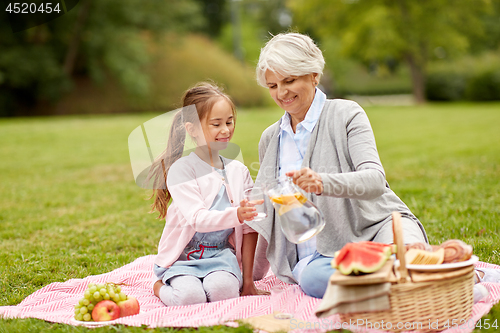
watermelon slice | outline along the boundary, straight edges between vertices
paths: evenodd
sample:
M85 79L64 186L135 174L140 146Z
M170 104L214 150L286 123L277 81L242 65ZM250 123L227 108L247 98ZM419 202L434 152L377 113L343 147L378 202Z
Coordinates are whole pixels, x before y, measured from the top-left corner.
M348 253L350 246L354 243L347 243L343 248L335 253L335 256L331 263L332 268L338 268L338 264L343 260Z
M368 248L362 245L360 246L354 246L350 245L347 253L337 265L338 270L344 275L364 273L372 273L380 269L385 263L389 257L386 251L377 251Z
M389 257L392 254L396 253L396 248L397 248L395 244L387 244L369 241L362 241L357 243L355 243L359 246L364 246L371 249L375 250L379 250L385 253L388 253Z
M369 241L363 241L356 243L347 243L342 249L334 253L334 258L331 263L332 268L338 268L339 263L343 260L351 248L363 248L371 251L383 253L387 258L392 254L396 252L396 244L387 244Z

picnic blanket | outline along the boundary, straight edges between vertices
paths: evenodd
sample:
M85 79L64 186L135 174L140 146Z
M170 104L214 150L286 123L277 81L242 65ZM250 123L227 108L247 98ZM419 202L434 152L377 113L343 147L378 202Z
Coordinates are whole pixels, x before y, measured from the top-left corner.
M110 282L127 284L121 288L127 294L137 298L141 306L141 310L138 315L120 318L111 323L135 326L147 325L152 328L157 327L190 327L211 326L223 324L231 326L237 326L236 320L271 314L271 296L248 296L216 302L186 306L166 307L152 292L153 275L152 270L155 255L149 255L137 259L131 263L105 274L87 277L83 279L72 279L65 282L52 283L40 289L27 297L18 305L0 307L0 317L7 318L36 318L53 322L92 327L106 325L110 323L84 322L76 322L73 318L74 306L82 296L89 283L99 283ZM357 327L355 323L342 323L337 315L326 318L317 318L314 313L321 300L307 296L302 292L298 292L292 301L295 305L295 318L290 321L290 330L296 329L301 330L306 329L310 332L323 332L341 328L348 329L354 332L384 332L376 329L368 330L362 327ZM491 295L474 305L472 317L468 327L458 327L449 329L443 332L450 333L456 333L473 332L476 323L481 317L489 312L492 306L500 300L500 283L483 283ZM256 282L257 288L269 291L276 284L285 284L278 279L270 272L264 279ZM500 266L480 262L475 265L481 267L500 268ZM285 285L289 288L300 288L295 285Z

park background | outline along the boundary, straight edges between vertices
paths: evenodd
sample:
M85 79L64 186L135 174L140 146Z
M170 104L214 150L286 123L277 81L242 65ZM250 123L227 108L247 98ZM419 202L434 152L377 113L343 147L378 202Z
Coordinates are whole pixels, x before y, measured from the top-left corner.
M234 142L241 147L245 163L256 176L257 144L263 130L282 115L264 88L258 86L253 75L260 49L273 33L296 31L311 35L323 51L327 63L321 85L330 98L347 98L359 101L369 114L389 184L425 225L432 244L455 237L472 244L481 261L500 264L498 245L500 226L500 145L500 0L451 1L313 0L173 0L169 1L137 0L83 0L63 16L44 24L13 34L3 10L0 19L0 306L17 304L25 297L46 284L108 272L146 254L154 254L164 224L149 212L149 193L134 184L128 153L127 138L131 131L151 118L180 106L181 93L198 81L211 79L221 84L234 99L239 109ZM54 330L73 331L72 327L33 320L0 320L0 331ZM487 318L499 318L500 308L497 304ZM135 329L118 327L128 332Z

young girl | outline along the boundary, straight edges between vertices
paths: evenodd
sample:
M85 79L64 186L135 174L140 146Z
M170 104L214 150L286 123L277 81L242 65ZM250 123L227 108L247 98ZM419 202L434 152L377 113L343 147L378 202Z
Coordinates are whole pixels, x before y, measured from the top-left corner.
M217 87L208 83L201 83L187 91L183 97L183 108L174 117L167 148L154 162L148 180L153 179L155 191L152 211L157 210L162 218L166 218L166 223L160 242L154 268L154 272L158 279L153 288L155 293L166 306L186 305L239 297L241 288L243 295L262 293L255 288L252 273L257 233L243 222L257 215L254 207L247 207L243 195L244 190L253 187L253 182L247 168L240 162L219 156L219 150L224 150L233 136L235 125L235 107L230 98ZM196 144L195 151L182 158L186 131Z

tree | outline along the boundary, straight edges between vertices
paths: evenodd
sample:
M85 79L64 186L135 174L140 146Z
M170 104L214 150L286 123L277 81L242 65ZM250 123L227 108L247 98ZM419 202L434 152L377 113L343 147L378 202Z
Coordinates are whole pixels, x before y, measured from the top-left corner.
M0 115L29 114L31 106L42 101L54 101L72 87L72 82L76 76L89 76L98 81L112 76L130 92L139 95L147 95L149 88L149 78L144 69L149 60L147 37L156 36L167 31L198 31L207 24L198 2L193 0L146 1L137 0L82 0L75 8L57 19L24 31L13 33L2 16L0 28L0 97Z
M290 11L286 6L286 0L226 0L229 4L233 6L233 21L228 23L224 26L218 39L220 43L226 50L238 52L238 43L241 50L244 60L254 66L257 62L260 54L260 50L267 41L274 35L287 30L290 26L292 20Z
M406 62L410 69L414 98L419 103L425 101L425 69L430 59L445 52L449 56L462 53L468 49L470 39L481 35L483 31L483 16L491 11L491 4L489 0L424 0L420 1L404 0L290 0L288 4L294 15L294 23L302 30L309 30L322 39L336 38L340 39L343 52L365 62L380 61L390 58Z

